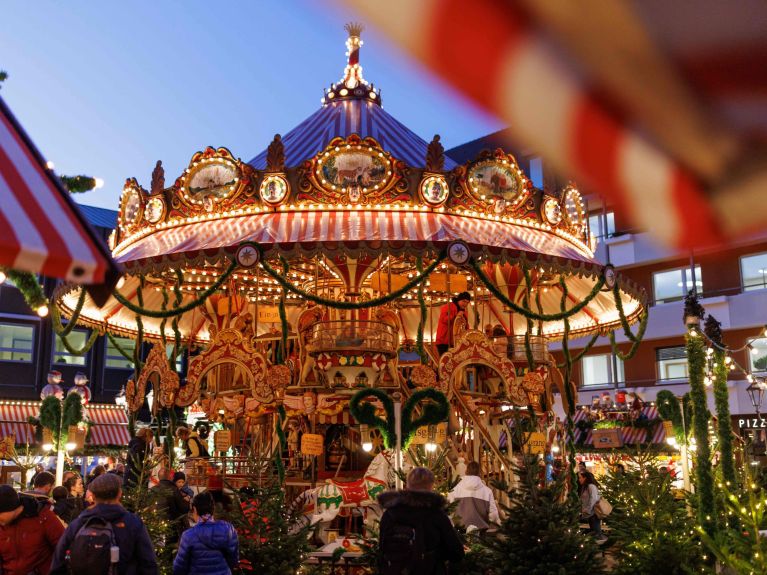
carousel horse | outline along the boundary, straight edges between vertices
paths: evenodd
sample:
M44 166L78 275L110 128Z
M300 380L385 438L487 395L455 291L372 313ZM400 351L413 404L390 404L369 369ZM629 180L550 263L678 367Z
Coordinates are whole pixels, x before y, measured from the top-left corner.
M300 522L304 525L330 522L338 515L342 508L366 508L377 507L377 496L387 490L394 480L394 468L392 460L393 452L381 451L371 462L363 478L351 481L326 480L325 484L305 491L292 503L291 510L302 510L298 513L304 520Z

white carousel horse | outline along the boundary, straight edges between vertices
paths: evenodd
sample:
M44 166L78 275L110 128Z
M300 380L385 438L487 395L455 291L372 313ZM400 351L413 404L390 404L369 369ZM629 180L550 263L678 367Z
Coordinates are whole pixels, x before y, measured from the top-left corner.
M377 496L389 488L394 482L394 468L392 460L393 452L381 451L371 462L362 479L350 481L339 481L332 479L326 480L326 484L304 491L291 505L291 509L301 509L301 515L306 519L301 523L313 525L332 521L343 508L365 507L366 508L377 507Z

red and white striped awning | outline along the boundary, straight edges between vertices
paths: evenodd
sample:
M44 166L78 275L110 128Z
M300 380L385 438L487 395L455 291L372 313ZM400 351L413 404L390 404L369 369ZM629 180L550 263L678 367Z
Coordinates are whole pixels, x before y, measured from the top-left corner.
M251 214L192 223L155 231L150 235L118 248L114 253L118 262L125 263L167 256L172 260L193 257L201 252L211 253L223 248L235 248L245 241L255 242L265 247L278 246L283 250L296 249L311 251L321 246L325 249L354 249L365 246L378 250L385 246L396 249L409 245L417 248L442 247L454 240L464 240L471 246L496 254L507 253L513 257L524 253L533 261L543 258L556 258L570 261L576 265L599 265L585 247L552 232L506 221L436 212L374 210L302 210Z
M695 2L668 2L629 0L605 2L541 2L534 0L437 0L426 3L401 1L345 0L369 22L476 104L506 121L515 140L541 154L563 174L569 174L602 193L615 208L633 219L634 224L669 244L682 247L704 246L761 228L767 223L767 203L761 201L767 178L767 4L760 0L745 0L732 8L714 0Z
M111 405L89 404L87 408L87 413L92 423L89 436L88 445L121 447L127 445L131 438L127 426L128 422L126 413L124 409ZM34 427L28 423L28 417L38 417L41 403L36 401L21 401L9 400L0 402L0 439L13 434L17 445L35 444Z
M0 231L0 266L86 284L99 284L105 282L107 273L113 265L106 247L81 214L59 181L46 167L43 159L0 97Z

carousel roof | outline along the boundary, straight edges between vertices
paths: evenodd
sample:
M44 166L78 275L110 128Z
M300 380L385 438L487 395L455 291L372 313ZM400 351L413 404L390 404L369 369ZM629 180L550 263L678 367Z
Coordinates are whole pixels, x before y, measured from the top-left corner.
M285 148L285 162L287 166L297 166L324 150L335 137L345 138L356 133L362 138L371 137L380 143L383 148L396 157L415 167L424 167L427 153L428 143L389 114L381 107L379 98L372 102L368 97L361 95L346 100L326 102L320 109L282 137ZM265 169L267 165L267 149L248 162L256 169ZM452 169L457 165L451 158L445 158L445 169Z

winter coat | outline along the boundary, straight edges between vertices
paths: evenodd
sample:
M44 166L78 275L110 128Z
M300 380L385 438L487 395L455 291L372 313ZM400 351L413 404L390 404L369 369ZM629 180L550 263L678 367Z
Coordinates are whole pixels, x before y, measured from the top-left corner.
M149 491L152 496L157 498L158 507L167 512L168 519L173 521L189 512L189 503L184 497L172 481L163 478L156 486L152 487Z
M196 432L191 432L186 442L186 458L209 458L210 456L205 444Z
M40 504L35 499L22 495L20 499L23 511L10 525L0 526L0 571L4 575L48 575L56 546L64 531L63 525L52 511L47 503Z
M435 341L436 345L451 345L454 343L452 330L455 319L461 314L466 315L466 312L460 309L454 302L451 301L441 307L438 321L437 332Z
M69 525L58 543L51 568L50 575L68 575L69 570L66 557L78 532L86 521L92 517L98 517L111 523L119 552L118 575L158 575L158 567L153 545L146 528L140 518L128 511L119 504L108 504L100 503L91 508L84 511Z
M237 534L234 528L230 523L220 520L209 519L198 521L196 525L188 529L182 534L177 554L173 564L173 575L230 575L232 571L239 563L239 543Z
M424 530L423 535L424 548L427 553L433 553L435 560L431 571L419 572L418 575L446 575L445 561L455 562L461 560L464 554L463 547L445 511L447 500L436 492L403 490L386 492L377 497L384 511L380 524L380 545L382 550L386 544L386 537L392 526L402 524Z
M69 497L55 502L52 509L59 518L67 524L71 523L75 519L77 518L84 508L84 503L82 498L78 497Z
M123 479L124 486L134 486L140 477L143 467L144 462L149 446L143 438L139 437L134 437L129 441L128 448L128 455L125 473ZM148 473L145 478L149 480Z
M462 524L467 527L473 525L480 529L486 529L490 527L490 523L499 523L498 511L492 490L486 486L480 477L472 475L466 475L462 479L448 495L449 502L457 501L456 515L460 518Z
M581 514L585 517L589 517L594 514L594 507L600 498L600 494L597 486L593 484L589 484L586 488L582 490L580 494L581 504Z

